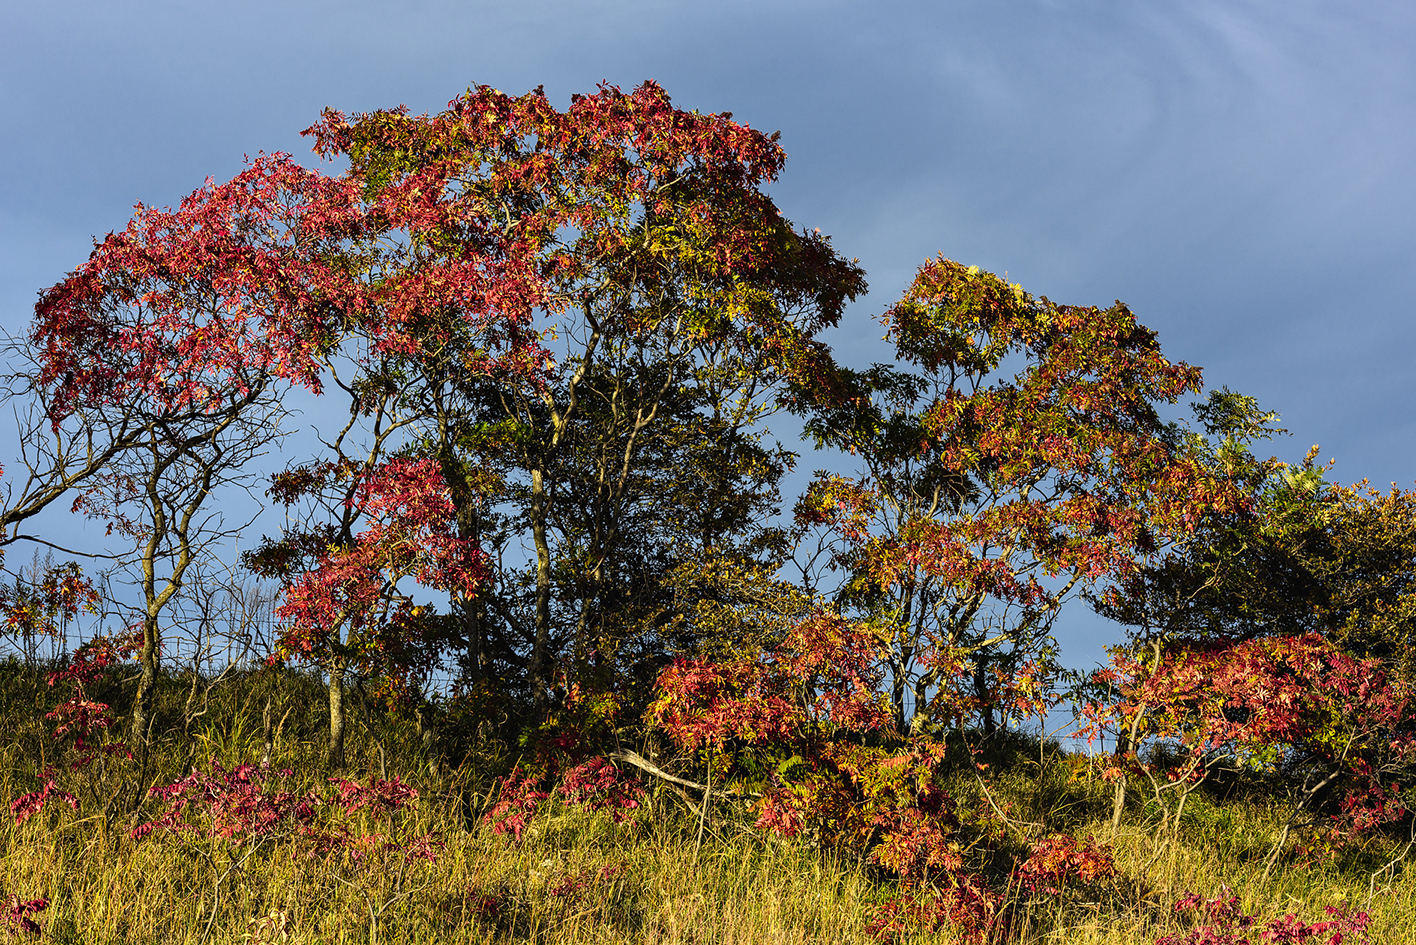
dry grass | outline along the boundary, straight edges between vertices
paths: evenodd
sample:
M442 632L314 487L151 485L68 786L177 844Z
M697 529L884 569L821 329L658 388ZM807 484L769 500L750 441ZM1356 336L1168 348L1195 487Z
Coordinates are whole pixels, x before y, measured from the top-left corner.
M132 816L115 804L103 815L103 800L134 791L131 773L116 770L74 812L58 804L21 826L0 817L0 893L53 901L39 917L48 941L92 945L115 943L357 943L363 945L506 942L581 943L861 943L874 906L890 889L857 863L837 861L805 845L763 838L724 818L696 848L693 821L673 794L659 794L633 821L618 826L604 816L559 809L533 823L520 843L494 835L477 821L492 779L490 761L433 782L413 776L423 795L395 830L405 838L434 831L444 845L436 862L406 862L392 852L359 860L300 856L290 840L245 847L184 841L167 832L131 839ZM1112 845L1124 879L1104 895L1040 902L1020 910L1013 926L1016 942L1144 944L1181 929L1170 905L1187 890L1214 894L1225 884L1239 894L1248 910L1268 919L1292 911L1309 920L1323 918L1323 907L1344 900L1374 913L1373 941L1385 945L1416 942L1416 881L1398 865L1380 870L1400 847L1385 840L1311 867L1293 866L1264 881L1262 861L1278 825L1277 813L1252 800L1225 804L1201 800L1189 813L1180 835L1157 856L1140 808ZM994 801L1008 804L1020 820L1046 819L1051 828L1108 838L1106 786L1073 777L1065 757L1043 753L993 782ZM259 757L265 693L250 686L227 691L184 739L171 735L161 770L149 772L147 782L170 780L212 757L228 765ZM0 766L0 794L9 799L32 789L46 730L32 706L49 695L0 671L0 735L11 749ZM276 742L275 764L294 768L306 786L320 785L319 691L287 679L281 705L295 708ZM407 723L378 720L352 737L351 764L356 775L414 771L418 765ZM974 781L963 780L951 788L963 804L986 804ZM182 726L175 683L164 710L174 732ZM358 831L387 830L361 820ZM108 694L121 709L121 691Z
M285 845L229 853L232 858L253 854L235 870L224 855L209 863L191 847L163 834L132 841L124 828L58 814L4 830L3 889L51 897L52 905L41 917L50 941L92 943L180 943L264 941L319 943L527 942L788 943L867 941L862 932L872 887L859 871L834 867L809 850L748 837L708 841L695 852L690 831L615 825L601 817L566 811L533 827L519 845L482 830L446 830L447 814L429 803L416 812L404 828L411 834L442 826L445 845L437 862L407 865L392 858L370 871L336 861L293 859Z

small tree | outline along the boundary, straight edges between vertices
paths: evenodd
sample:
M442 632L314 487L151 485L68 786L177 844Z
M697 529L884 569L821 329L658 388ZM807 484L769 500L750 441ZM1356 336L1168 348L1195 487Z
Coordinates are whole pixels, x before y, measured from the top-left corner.
M1186 530L1202 507L1234 501L1224 483L1205 477L1157 415L1155 408L1199 387L1199 370L1165 360L1154 337L1121 303L1107 310L1053 304L978 270L941 258L924 265L902 300L882 317L901 364L837 370L832 384L797 402L817 443L851 453L863 466L855 477L821 473L796 508L802 533L822 536L807 583L833 595L842 613L871 626L884 647L896 729L929 723L960 724L970 716L991 733L1005 698L1015 706L1039 706L1013 684L1046 682L1051 624L1062 604L1080 591L1127 577L1166 537ZM846 576L834 588L824 584L823 563ZM959 677L968 680L972 701L956 698Z
M184 200L176 211L140 207L125 229L98 242L87 263L42 295L28 341L35 366L30 380L57 440L30 473L38 496L17 506L12 518L32 514L63 491L83 488L74 508L103 519L136 543L132 557L141 589L142 674L131 725L133 743L146 746L161 637L161 618L194 561L230 534L221 516L208 511L214 493L249 476L248 462L279 432L278 383L320 389L320 362L339 324L332 312L349 297L350 282L327 254L357 224L348 189L279 155L259 158L227 184L208 184Z
M414 601L406 582L470 598L486 579L485 557L477 543L456 536L453 504L436 460L395 457L366 470L350 466L326 468L322 477L307 469L301 480L289 473L276 477L275 495L290 501L327 483L353 482L352 495L346 503L348 533L361 521L367 527L346 537L331 533L326 543L306 539L307 531L266 545L246 558L247 567L284 580L284 599L277 611L284 623L276 659L301 660L319 665L329 676L330 710L329 766L344 766L344 680L347 673L383 680L391 696L417 694L426 675L437 665L441 643L432 606Z
M1155 644L1149 659L1132 659L1119 649L1106 675L1118 697L1113 703L1088 707L1090 734L1126 726L1131 749L1115 769L1118 774L1129 769L1146 778L1164 815L1161 840L1178 826L1188 796L1218 770L1284 773L1295 786L1291 813L1267 860L1268 871L1275 867L1293 828L1311 829L1327 821L1328 831L1314 831L1328 843L1341 843L1348 834L1405 817L1411 758L1416 755L1416 740L1407 727L1412 707L1411 687L1388 676L1376 661L1354 659L1314 633L1298 637L1268 637L1239 642L1173 642L1165 648ZM1137 749L1160 742L1169 747L1149 757ZM1315 810L1326 798L1329 818Z

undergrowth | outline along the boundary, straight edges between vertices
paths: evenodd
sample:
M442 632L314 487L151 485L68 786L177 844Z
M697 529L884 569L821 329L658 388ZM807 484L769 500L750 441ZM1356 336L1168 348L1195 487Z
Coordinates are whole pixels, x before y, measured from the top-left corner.
M832 851L831 837L778 838L752 828L750 804L723 801L705 816L679 788L651 777L638 807L594 813L549 797L518 837L492 831L483 820L522 750L512 730L444 734L460 751L431 769L413 720L355 699L345 771L324 771L323 689L318 679L290 671L233 674L208 691L209 680L182 673L165 676L158 691L154 747L145 761L115 756L61 772L72 761L40 710L59 701L40 667L0 663L0 792L11 803L42 788L48 770L75 803L47 803L22 823L0 818L0 894L7 898L10 937L62 943L369 943L867 943L898 890L877 866ZM1172 837L1138 802L1113 833L1112 790L1086 758L1030 737L1009 735L965 747L946 787L964 808L992 811L1000 830L986 842L1015 849L1060 834L1093 841L1115 867L1048 894L1049 873L1012 878L1003 941L1068 943L1328 941L1342 916L1368 912L1373 943L1416 942L1416 884L1405 869L1403 837L1385 832L1330 855L1300 857L1264 879L1264 858L1282 825L1283 811L1248 784L1197 792ZM90 686L90 697L110 705L121 724L134 685L119 666ZM692 779L692 762L662 764ZM899 941L941 941L902 934Z

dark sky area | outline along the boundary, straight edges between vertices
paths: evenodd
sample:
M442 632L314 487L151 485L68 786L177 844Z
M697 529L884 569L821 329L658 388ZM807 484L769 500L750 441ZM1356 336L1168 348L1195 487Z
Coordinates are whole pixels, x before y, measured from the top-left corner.
M283 150L314 164L300 133L328 105L351 113L402 104L432 112L473 83L517 94L541 84L558 107L603 81L629 88L652 77L684 108L730 112L755 128L780 131L790 160L772 195L790 219L830 234L841 253L861 258L873 289L830 339L851 363L888 358L872 316L895 300L921 262L937 253L991 270L1059 302L1106 305L1121 298L1159 335L1167 356L1203 366L1207 384L1254 394L1294 432L1273 450L1292 461L1319 442L1337 480L1411 486L1416 476L1416 379L1407 364L1416 338L1410 299L1416 244L1416 5L1395 2L1003 0L904 3L688 2L233 2L8 3L0 13L0 86L7 144L0 152L0 327L22 332L37 294L85 259L94 238L125 225L134 202L171 205L210 177L230 178L248 153ZM1060 630L1069 663L1091 663L1105 633L1080 613Z

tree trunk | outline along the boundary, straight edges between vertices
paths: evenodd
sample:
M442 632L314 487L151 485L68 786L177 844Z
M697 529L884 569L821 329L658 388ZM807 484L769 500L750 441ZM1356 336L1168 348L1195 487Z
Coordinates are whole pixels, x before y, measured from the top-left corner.
M464 681L475 684L487 677L486 664L486 643L484 637L483 603L479 598L459 596L453 600L453 607L462 628L463 653L460 662Z
M551 562L546 520L547 502L543 469L532 469L532 494L530 514L537 561L536 582L536 607L533 645L528 675L535 707L541 711L547 706L549 699L548 669L549 653Z
M1138 750L1140 727L1147 710L1143 707L1137 709L1131 720L1130 729L1118 732L1115 754L1118 759L1134 754ZM1119 830L1125 802L1127 783L1127 778L1124 772L1117 782L1113 799L1113 808L1111 824L1113 838ZM1157 663L1159 667L1160 651L1158 643L1155 648Z
M1117 780L1114 791L1111 821L1111 833L1114 838L1119 830L1125 803L1127 783L1127 776L1123 773ZM1119 757L1123 757L1129 749L1129 740L1126 733L1118 733L1115 754Z
M891 693L891 708L897 733L903 736L909 734L909 728L905 715L904 699L906 688L906 682L903 668L909 658L908 649L903 656L892 666Z
M158 667L159 631L156 616L149 615L144 621L142 646L139 655L141 669L131 722L130 739L132 745L140 751L141 756L145 761L153 714L153 698Z
M437 401L441 470L453 504L458 539L474 541L480 549L482 534L480 509L478 498L468 482L464 464L458 460L452 444L453 437L448 412L443 405L440 392ZM485 678L487 664L484 618L485 605L480 592L471 596L457 592L451 599L452 610L461 628L461 640L464 651L460 662L464 679L474 684Z
M269 768L272 760L273 746L272 707L272 701L269 696L263 713L263 728L262 751L260 766L263 769Z
M327 765L331 771L343 770L345 763L345 737L346 717L344 699L343 674L341 670L335 667L330 667L328 684L330 727L328 746Z
M975 664L974 681L975 692L980 702L982 730L985 738L991 738L996 732L997 725L994 711L995 707L989 689L987 676L988 664L980 653Z

